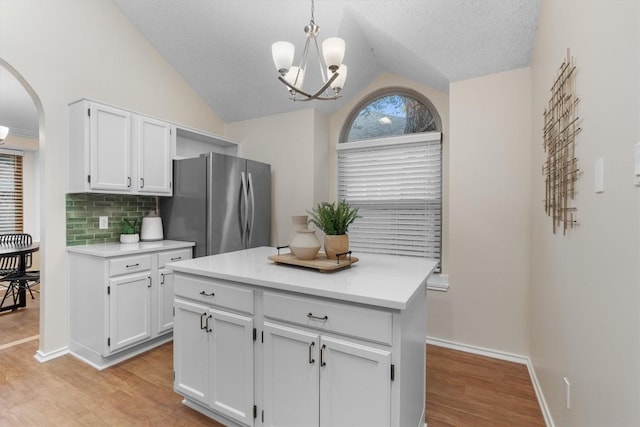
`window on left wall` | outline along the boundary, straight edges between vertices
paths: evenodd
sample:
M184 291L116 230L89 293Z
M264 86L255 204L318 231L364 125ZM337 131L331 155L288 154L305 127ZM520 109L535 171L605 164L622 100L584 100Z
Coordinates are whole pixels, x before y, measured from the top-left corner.
M11 154L4 152L0 152L0 234L15 233L23 233L23 157L21 153L17 154Z

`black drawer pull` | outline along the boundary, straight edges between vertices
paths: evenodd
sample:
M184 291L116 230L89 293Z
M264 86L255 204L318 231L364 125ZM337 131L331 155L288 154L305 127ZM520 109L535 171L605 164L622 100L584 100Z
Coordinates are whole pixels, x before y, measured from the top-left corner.
M211 294L205 293L207 292L203 290L203 291L200 292L200 296L201 295L209 297L212 297L216 294L213 292L209 293Z
M181 255L180 257L175 257L171 258L171 261L174 261L182 259Z
M137 263L136 264L126 265L126 268L138 267L141 264Z
M314 316L313 313L308 313L307 317L311 319L319 320L323 321L327 321L328 320L328 316L326 315L322 317Z

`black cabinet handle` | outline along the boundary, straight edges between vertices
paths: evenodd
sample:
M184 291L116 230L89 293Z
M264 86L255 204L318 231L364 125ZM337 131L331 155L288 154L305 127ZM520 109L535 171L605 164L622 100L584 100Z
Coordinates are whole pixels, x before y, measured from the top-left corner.
M308 352L309 350L308 358L309 364L314 364L315 362L315 361L312 357L312 350L315 344L315 342L311 342L309 346Z
M209 293L209 294L204 291L204 290L200 292L200 296L201 295L209 297L212 297L216 294L213 292Z
M171 261L174 261L182 259L181 255L180 257L175 257L171 258Z
M326 366L326 363L324 361L324 350L326 349L326 345L323 344L320 350L320 366L322 367Z
M212 332L212 328L210 328L209 323L209 321L212 317L212 315L209 315L206 319L206 331L207 333Z
M141 264L137 263L136 264L126 265L126 268L138 267Z
M326 321L328 320L328 316L326 315L322 317L314 316L313 313L308 313L307 316L308 318L317 320Z
M206 328L206 324L203 324L203 321L207 314L205 311L200 317L200 328L201 330Z

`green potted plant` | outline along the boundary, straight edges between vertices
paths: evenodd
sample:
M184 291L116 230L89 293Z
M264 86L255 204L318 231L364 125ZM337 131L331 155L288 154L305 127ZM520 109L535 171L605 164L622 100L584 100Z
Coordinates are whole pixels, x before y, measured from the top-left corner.
M130 219L125 217L121 222L121 228L120 243L135 243L139 241L139 235L136 230L137 218Z
M346 253L349 249L349 241L347 232L349 227L358 217L358 208L354 208L344 200L337 203L321 202L316 205L312 210L308 212L311 217L309 221L318 227L325 233L324 242L324 247L327 258L331 259L335 259L337 253Z

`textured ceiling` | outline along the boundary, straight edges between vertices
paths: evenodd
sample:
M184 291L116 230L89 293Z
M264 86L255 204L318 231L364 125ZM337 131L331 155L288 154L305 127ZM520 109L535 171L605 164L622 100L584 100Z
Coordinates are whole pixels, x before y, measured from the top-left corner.
M347 46L344 62L348 65L348 78L340 101L291 102L284 86L278 81L271 57L271 43L285 39L296 45L295 63L299 60L304 41L303 28L310 20L310 0L112 0L116 5L226 123L313 107L326 114L331 114L381 74L387 71L446 92L451 82L527 66L530 62L540 0L315 0L315 22L321 27L319 41L335 35L344 38ZM0 125L7 125L23 136L38 136L37 114L30 98L14 78L0 66ZM304 79L310 83L314 78L312 69Z
M271 60L271 43L280 40L291 41L296 47L296 64L304 44L303 28L310 20L310 0L112 0L120 9L220 116L225 123L313 107L327 114L332 113L382 73L390 72L446 92L450 82L508 70L529 65L535 33L540 0L315 0L315 22L321 27L319 40L333 36L343 37L347 44L344 62L348 67L348 77L340 101L290 102L285 87L276 79L277 73ZM308 70L305 82L312 80Z

